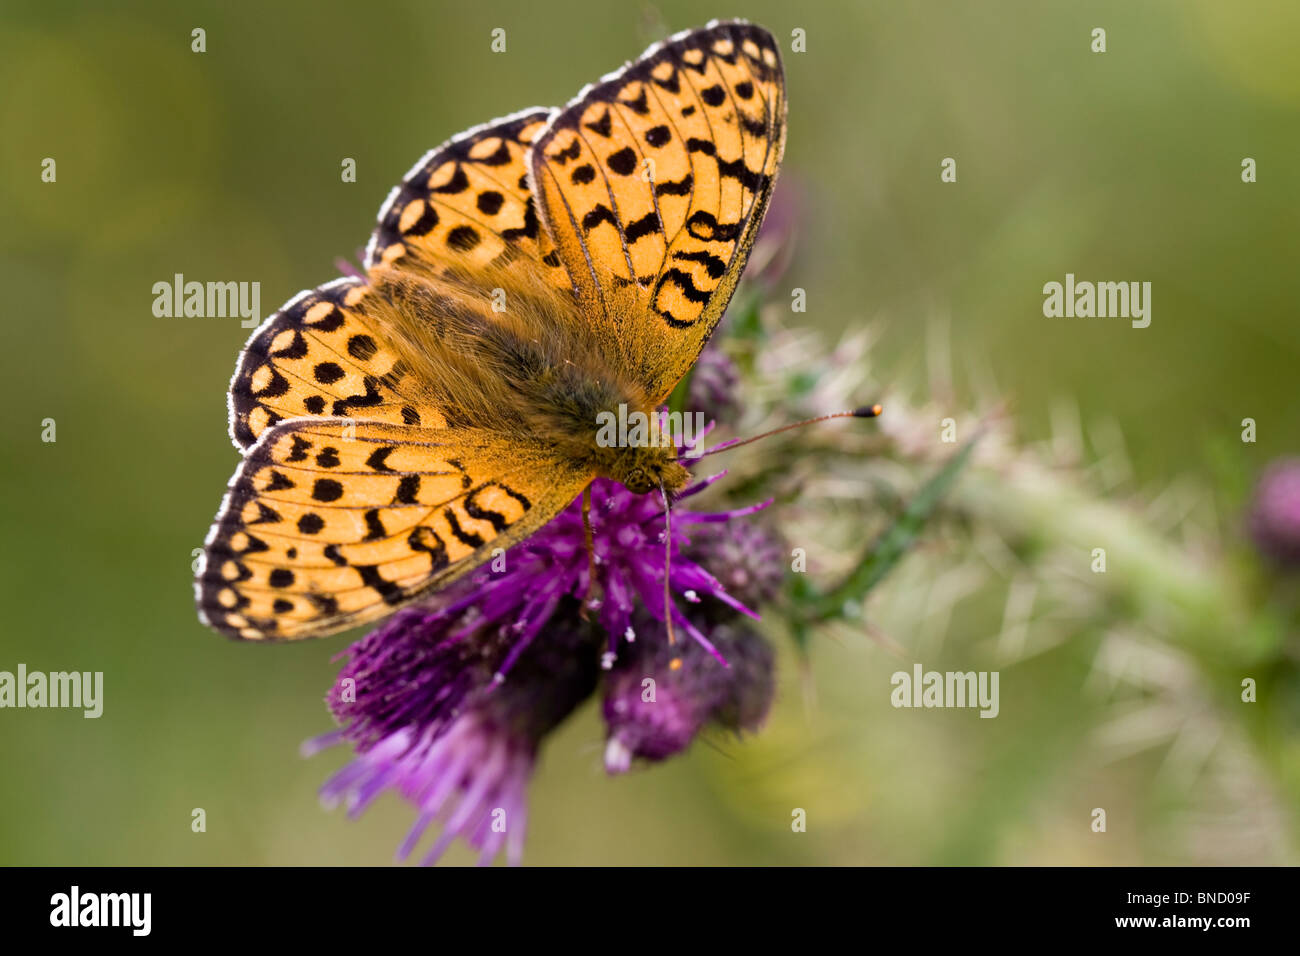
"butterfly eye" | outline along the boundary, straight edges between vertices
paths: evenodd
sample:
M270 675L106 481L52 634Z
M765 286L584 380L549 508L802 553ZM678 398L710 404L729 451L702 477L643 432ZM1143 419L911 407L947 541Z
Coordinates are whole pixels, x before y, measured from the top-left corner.
M642 466L637 466L628 473L623 483L628 490L636 494L646 494L656 486L655 482Z

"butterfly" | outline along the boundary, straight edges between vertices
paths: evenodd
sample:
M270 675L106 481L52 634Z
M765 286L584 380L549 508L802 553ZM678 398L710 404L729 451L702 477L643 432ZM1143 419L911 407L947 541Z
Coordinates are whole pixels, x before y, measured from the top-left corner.
M229 432L242 457L207 537L195 580L200 620L232 638L270 642L322 636L372 620L445 587L544 525L601 476L621 482L632 492L678 491L689 478L672 447L603 447L596 440L598 415L624 406L648 415L661 406L694 363L728 305L766 210L783 154L786 128L784 77L777 45L766 29L741 21L717 21L651 46L640 58L582 90L564 109L531 108L471 129L424 156L388 196L364 255L365 277L339 279L297 295L254 332L240 356L229 390Z

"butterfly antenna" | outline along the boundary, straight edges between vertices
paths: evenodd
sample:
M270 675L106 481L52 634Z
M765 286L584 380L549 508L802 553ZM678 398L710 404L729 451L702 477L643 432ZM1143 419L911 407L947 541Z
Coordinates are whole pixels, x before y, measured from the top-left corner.
M665 510L665 563L664 586L664 611L669 645L674 647L676 642L673 621L670 583L672 538L671 537L671 510L670 499L661 480L659 485ZM678 670L682 664L680 656L674 655L670 662L670 670Z
M787 431L813 424L835 419L852 417L857 418L874 418L882 414L883 408L879 403L855 409L816 417L785 425L758 435L743 439L734 439L694 456L680 456L679 460L686 458L693 460L742 446Z

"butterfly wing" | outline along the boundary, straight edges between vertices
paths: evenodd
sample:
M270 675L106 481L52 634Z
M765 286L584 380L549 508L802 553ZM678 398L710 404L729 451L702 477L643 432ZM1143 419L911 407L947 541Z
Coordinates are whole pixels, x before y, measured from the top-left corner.
M743 22L717 22L651 47L640 59L581 92L535 139L528 158L540 215L581 301L640 375L648 394L662 401L694 362L729 302L764 214L782 157L786 124L784 78L776 43L766 30Z
M239 358L229 393L229 425L231 438L241 451L251 448L262 433L282 420L304 416L355 417L380 422L441 427L446 422L396 353L387 344L377 295L363 280L344 278L298 295L263 323L249 340Z
M528 278L569 293L571 282L540 227L527 181L525 150L554 110L531 110L463 133L427 155L389 196L365 259L377 284L346 277L297 295L253 333L237 364L229 395L231 438L244 455L210 533L195 586L201 618L234 638L283 640L327 634L377 617L453 581L492 555L531 533L570 503L592 477L501 433L450 427L437 398L395 346L404 316L390 296L400 275L419 277L432 289L445 280L472 284L476 275L524 269Z
M285 421L265 430L238 468L208 538L195 583L200 618L228 636L252 640L290 640L322 635L375 619L453 581L540 527L573 501L591 478L533 448L510 442L497 433L468 429L439 429L323 417Z
M490 267L512 267L535 271L557 288L570 289L571 281L540 224L528 180L526 159L529 146L557 111L552 109L532 108L469 130L426 154L387 197L363 261L370 270L386 266L441 275L451 270L478 272Z

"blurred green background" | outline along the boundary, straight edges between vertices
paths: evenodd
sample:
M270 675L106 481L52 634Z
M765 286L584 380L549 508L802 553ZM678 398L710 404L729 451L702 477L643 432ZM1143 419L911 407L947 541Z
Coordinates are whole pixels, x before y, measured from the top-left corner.
M768 26L788 50L792 29L806 30L807 53L786 53L790 108L785 177L798 184L804 205L798 260L784 282L808 290L807 322L831 334L866 319L883 323L874 358L905 382L924 378L926 323L947 320L954 353L990 365L1030 438L1047 436L1052 401L1075 400L1083 416L1121 422L1139 481L1158 487L1181 474L1207 474L1206 446L1235 440L1244 416L1260 423L1246 470L1299 446L1300 284L1300 6L1290 0L1239 2L727 3L461 2L86 4L5 2L0 21L0 279L4 286L4 437L0 475L5 620L0 669L105 671L105 712L97 721L59 710L0 711L0 862L34 864L387 863L413 814L390 796L356 824L318 809L314 790L345 754L298 758L298 742L332 726L322 701L347 637L277 648L235 645L200 627L192 610L191 565L237 457L225 434L225 389L246 332L236 319L155 319L152 284L172 279L261 281L263 312L337 274L332 262L364 245L382 198L420 154L464 128L527 106L558 104L656 39L716 16L742 16ZM1138 766L1123 763L1100 780L1070 758L1089 719L1069 654L1039 662L1034 700L1004 703L983 760L943 730L974 715L952 711L922 722L878 691L898 664L865 640L815 648L818 711L807 712L790 666L766 741L703 746L650 772L605 779L598 712L589 704L548 743L532 793L528 863L1157 863L1189 859L1252 862L1251 846L1179 846L1132 822L1152 813ZM1140 332L1120 320L1044 319L1041 287L1064 276L1153 282L1153 324ZM1112 808L1113 839L1091 841L1073 793L1084 778L1100 786ZM790 833L790 806L809 809L809 834ZM1090 53L1090 30L1107 29L1108 53ZM942 158L957 159L958 183L940 183ZM1258 184L1241 183L1241 160L1258 160ZM40 182L42 158L57 159L57 184ZM340 182L342 158L357 159L357 183ZM207 53L190 52L192 28L207 30ZM207 833L191 833L192 808L207 810ZM490 32L507 30L507 53L490 52ZM40 441L44 418L57 420L57 443Z

